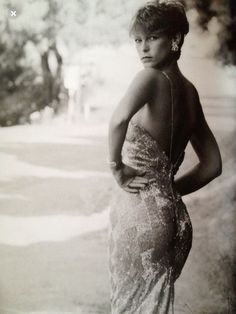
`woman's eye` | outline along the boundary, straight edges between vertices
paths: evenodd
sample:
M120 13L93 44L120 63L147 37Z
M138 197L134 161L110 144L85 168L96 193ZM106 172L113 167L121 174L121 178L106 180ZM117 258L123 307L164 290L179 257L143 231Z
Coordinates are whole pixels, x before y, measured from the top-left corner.
M150 36L149 39L150 40L152 41L157 40L158 37L156 36Z
M135 41L136 43L140 43L141 41L141 39L136 38Z

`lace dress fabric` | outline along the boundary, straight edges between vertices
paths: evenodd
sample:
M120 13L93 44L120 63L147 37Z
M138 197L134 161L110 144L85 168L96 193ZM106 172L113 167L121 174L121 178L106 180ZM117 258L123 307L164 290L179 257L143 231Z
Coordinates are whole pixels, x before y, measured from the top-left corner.
M192 227L189 215L180 195L173 185L173 171L174 165L155 139L142 127L130 120L122 150L122 159L124 163L138 170L146 171L145 177L155 178L154 182L150 183L136 194L125 191L114 182L109 215L108 237L110 289L111 314L174 314L174 281L179 277L190 251L192 243Z

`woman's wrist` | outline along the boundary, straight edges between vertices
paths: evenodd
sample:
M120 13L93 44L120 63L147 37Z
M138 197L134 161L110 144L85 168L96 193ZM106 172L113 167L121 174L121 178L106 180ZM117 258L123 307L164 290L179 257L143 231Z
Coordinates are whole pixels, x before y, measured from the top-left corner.
M110 169L115 171L120 169L123 165L122 160L111 160L107 159L107 162L110 168Z

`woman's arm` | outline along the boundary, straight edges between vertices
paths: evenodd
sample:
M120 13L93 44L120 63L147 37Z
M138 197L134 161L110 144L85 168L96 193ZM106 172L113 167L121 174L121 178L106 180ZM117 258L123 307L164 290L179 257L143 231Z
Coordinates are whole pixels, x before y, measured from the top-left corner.
M122 163L122 158L121 153L126 134L129 121L135 113L147 103L149 103L153 96L153 92L156 86L154 85L156 81L157 71L149 68L141 71L137 74L124 96L113 113L109 123L108 140L110 161L115 161L116 165L117 166L111 167L112 172L118 184L126 191L134 193L138 193L140 188L143 188L150 180L141 176L145 174Z
M111 119L110 119L108 135L110 160L116 162L120 166L122 165L121 152L127 129L129 121L136 112L148 102L150 101L153 93L154 81L154 69L144 69L138 73L132 82L123 98L122 98L117 107L113 113Z
M222 161L221 156L217 142L205 119L201 104L200 103L198 95L197 94L198 108L198 117L196 126L190 139L191 144L199 159L199 163L195 167L185 174L179 178L174 181L174 184L182 196L193 192L201 188L207 184L222 173Z

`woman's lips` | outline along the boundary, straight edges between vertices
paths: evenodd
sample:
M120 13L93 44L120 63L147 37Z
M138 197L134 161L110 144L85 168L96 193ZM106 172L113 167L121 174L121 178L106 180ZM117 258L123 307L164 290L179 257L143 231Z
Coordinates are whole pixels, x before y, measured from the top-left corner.
M141 60L146 62L147 60L147 62L150 61L151 61L152 57L142 57Z

